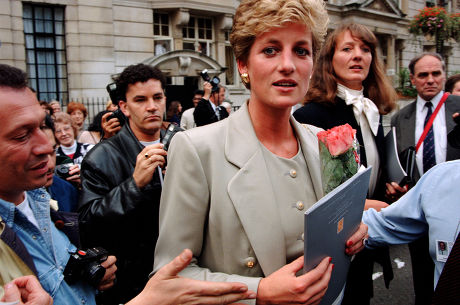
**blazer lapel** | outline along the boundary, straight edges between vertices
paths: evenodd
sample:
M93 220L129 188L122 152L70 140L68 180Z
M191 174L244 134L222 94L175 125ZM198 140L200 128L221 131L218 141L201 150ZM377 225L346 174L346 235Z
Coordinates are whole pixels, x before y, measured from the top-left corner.
M275 198L258 139L255 134L249 115L246 103L241 109L228 118L229 122L226 138L225 155L228 161L240 169L229 183L227 190L260 265L265 276L267 276L286 264L285 240Z
M311 180L312 181L316 197L316 201L323 197L324 193L323 193L319 155L318 141L316 136L317 132L321 131L322 129L306 124L299 124L291 115L291 124L294 128L298 137L303 154L306 161Z

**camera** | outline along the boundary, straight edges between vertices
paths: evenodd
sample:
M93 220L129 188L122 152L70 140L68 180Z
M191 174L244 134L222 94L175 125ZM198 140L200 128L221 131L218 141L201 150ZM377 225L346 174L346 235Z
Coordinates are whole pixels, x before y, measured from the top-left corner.
M113 104L119 106L119 101L124 99L124 98L117 89L117 87L116 83L111 83L106 86L106 89L109 94L111 100ZM126 118L122 111L118 107L118 109L113 112L109 117L108 115L107 121L113 118L119 119L118 120L122 127L126 120Z
M69 177L71 176L69 172L70 170L70 166L74 164L71 163L63 163L65 164L56 165L55 170L56 175L65 180Z
M170 142L171 142L172 138L174 135L178 130L174 130L176 129L174 124L170 124L167 129L161 141L162 145L163 143L164 145L163 149L166 151L168 150Z
M124 98L119 91L118 89L117 91L117 86L115 82L111 83L106 86L106 89L109 94L111 100L113 104L118 106L120 100L124 100Z
M83 280L95 287L98 285L104 276L106 270L103 266L99 265L106 260L108 256L108 252L101 247L96 247L94 248L90 248L85 251L81 250L77 250L75 253L71 253L69 260L64 271L64 277L67 283L70 284L74 283L79 280Z
M118 120L122 127L126 120L126 118L122 111L118 108L117 110L113 111L113 113L109 116L107 117L107 121L108 121L113 118L119 119Z
M219 90L219 86L220 80L217 76L215 76L211 79L208 73L208 69L204 69L200 74L204 81L205 81L209 82L212 86L212 92L216 92Z

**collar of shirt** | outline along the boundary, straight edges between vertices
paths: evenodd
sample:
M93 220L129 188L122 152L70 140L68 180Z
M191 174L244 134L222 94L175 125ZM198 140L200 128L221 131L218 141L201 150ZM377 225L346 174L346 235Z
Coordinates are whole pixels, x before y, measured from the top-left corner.
M208 100L208 101L213 109L214 113L216 110L217 106L210 100Z
M36 219L37 219L37 215L34 213L41 213L49 214L49 209L48 211L50 197L44 188L40 188L27 192L25 196L28 196L29 205L33 212ZM8 202L0 198L0 215L4 221L9 227L13 227L18 220L18 213L21 213L27 220L27 218L14 203Z

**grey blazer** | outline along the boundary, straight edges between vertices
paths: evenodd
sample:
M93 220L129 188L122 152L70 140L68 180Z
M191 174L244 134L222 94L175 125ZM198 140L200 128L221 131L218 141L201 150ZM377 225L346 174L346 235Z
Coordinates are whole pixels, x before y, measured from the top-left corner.
M402 152L410 146L416 146L415 131L416 107L416 102L414 101L396 113L391 119L391 126L395 126L396 130L398 149L398 153ZM460 97L458 96L450 95L444 104L445 108L446 128L448 134L456 125L452 118L453 113L460 112ZM454 160L460 158L460 150L453 147L447 143L446 161ZM415 166L415 178L417 182L420 177L420 173L418 171L417 166Z
M195 128L175 135L168 153L168 166L160 206L160 232L155 253L154 272L169 262L185 248L191 249L194 255L192 262L180 275L201 280L222 281L236 281L246 283L251 290L256 291L261 277L267 276L286 264L285 240L275 199L274 192L283 192L283 189L272 189L259 141L255 134L246 104L227 119L207 126ZM308 168L315 193L309 200L310 206L323 196L321 181L317 139L316 134L321 129L308 125L301 125L292 116L290 121L298 137Z

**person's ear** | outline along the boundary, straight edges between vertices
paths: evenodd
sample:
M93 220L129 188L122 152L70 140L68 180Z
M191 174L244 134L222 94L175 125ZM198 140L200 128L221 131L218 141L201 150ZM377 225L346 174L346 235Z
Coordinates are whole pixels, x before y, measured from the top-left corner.
M240 75L244 73L246 73L247 75L248 71L247 64L241 60L237 60L237 64L238 70Z
M409 76L411 84L415 86L414 82L415 82L414 76L415 75L411 74Z
M127 118L131 117L130 116L129 111L127 107L127 102L123 100L119 100L118 105L120 109Z

